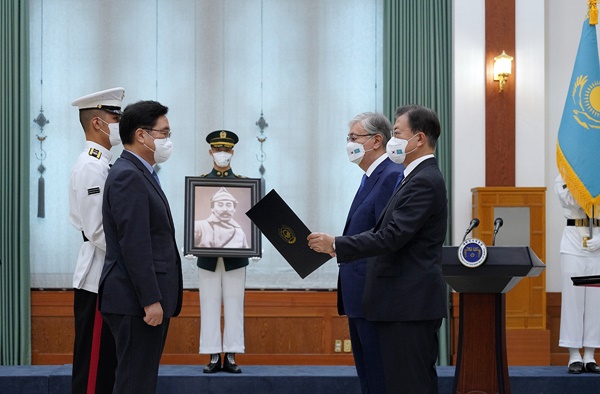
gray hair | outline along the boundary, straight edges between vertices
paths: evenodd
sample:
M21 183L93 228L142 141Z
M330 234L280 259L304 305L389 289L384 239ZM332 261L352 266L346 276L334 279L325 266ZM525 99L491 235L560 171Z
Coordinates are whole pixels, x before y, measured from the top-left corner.
M391 123L386 116L380 113L370 112L365 112L354 117L348 124L349 128L352 128L356 123L360 123L368 135L375 135L380 134L383 138L383 146L385 146L391 137L392 129Z

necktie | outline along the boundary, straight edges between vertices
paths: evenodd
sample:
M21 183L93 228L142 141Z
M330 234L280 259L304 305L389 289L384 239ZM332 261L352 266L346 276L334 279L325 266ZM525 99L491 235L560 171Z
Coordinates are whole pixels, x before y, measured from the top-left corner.
M361 182L361 183L357 192L357 196L360 193L364 186L367 178L368 178L366 174L363 174L363 176Z
M404 172L401 172L398 177L397 181L395 185L394 190L398 188L398 187L402 182L404 178Z
M161 185L161 183L160 182L157 174L156 171L153 171L152 174L155 179L157 182L160 187Z

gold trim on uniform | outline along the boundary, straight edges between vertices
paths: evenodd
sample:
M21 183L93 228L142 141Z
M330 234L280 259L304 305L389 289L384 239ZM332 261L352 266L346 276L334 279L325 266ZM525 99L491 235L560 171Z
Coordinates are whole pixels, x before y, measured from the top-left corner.
M590 219L586 218L582 218L584 219L567 219L567 226L584 227L588 227L590 224ZM600 219L592 219L592 222L593 226L600 227Z
M102 154L102 152L95 148L90 148L88 153L90 157L91 156L96 158L99 159L100 159Z

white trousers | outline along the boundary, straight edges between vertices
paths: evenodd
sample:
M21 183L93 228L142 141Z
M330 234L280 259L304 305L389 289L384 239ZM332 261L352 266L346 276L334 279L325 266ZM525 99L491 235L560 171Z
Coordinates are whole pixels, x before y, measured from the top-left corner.
M580 348L585 347L600 348L600 288L573 286L571 276L577 276L600 275L600 262L597 256L588 258L561 253L562 296L559 346L569 348Z
M200 343L199 354L234 353L245 353L244 336L244 303L246 267L225 271L223 259L219 257L215 272L199 268L199 288L201 321L200 326ZM223 304L224 328L223 340L221 334L221 304Z

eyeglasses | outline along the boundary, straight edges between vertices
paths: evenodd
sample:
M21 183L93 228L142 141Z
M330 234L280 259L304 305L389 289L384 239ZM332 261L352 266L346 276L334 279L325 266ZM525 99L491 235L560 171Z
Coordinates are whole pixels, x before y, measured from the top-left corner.
M370 134L350 134L346 137L346 141L349 142L355 142L357 138L361 137L370 136Z
M147 128L143 127L144 128L141 128L145 130L156 131L162 134L166 138L170 138L172 133L170 129L160 130L159 129Z

